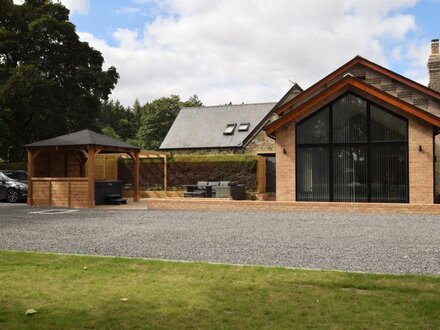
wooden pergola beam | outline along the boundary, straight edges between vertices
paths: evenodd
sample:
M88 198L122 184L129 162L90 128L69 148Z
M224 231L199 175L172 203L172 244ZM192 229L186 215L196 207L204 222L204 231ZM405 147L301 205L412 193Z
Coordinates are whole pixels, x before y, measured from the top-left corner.
M140 161L139 157L139 153L138 151L136 152L131 152L127 153L130 158L134 161L134 172L133 183L134 195L134 199L133 197L134 202L138 202L139 200L140 193L139 184Z
M167 169L167 165L168 153L164 152L159 152L147 150L141 150L139 153L139 161L140 163L140 159L151 158L162 158L164 161L164 169L163 167L164 173L163 179L164 185L164 189L165 193L167 190L168 180ZM127 156L122 156L120 157L125 158L129 157L133 159L134 162L134 158L127 153Z

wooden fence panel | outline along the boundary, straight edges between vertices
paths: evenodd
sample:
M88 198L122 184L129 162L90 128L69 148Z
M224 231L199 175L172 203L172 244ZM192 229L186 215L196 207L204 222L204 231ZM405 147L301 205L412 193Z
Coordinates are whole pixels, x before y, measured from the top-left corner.
M31 178L32 192L32 204L36 206L70 207L79 208L87 208L89 204L88 185L88 178Z

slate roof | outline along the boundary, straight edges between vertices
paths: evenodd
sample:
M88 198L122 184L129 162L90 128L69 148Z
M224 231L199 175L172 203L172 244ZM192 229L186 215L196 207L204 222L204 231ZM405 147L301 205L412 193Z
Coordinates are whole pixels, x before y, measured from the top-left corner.
M162 150L185 149L208 148L240 148L244 146L253 135L256 129L260 129L276 104L277 103L260 103L256 104L251 104L231 105L182 108L168 133L160 147ZM224 135L223 133L228 124L237 124L233 135ZM238 131L238 126L243 123L249 123L250 125L248 130L244 132Z
M113 147L132 149L141 149L135 146L98 133L87 129L80 131L56 137L32 143L25 146L28 147L40 147L63 146L72 146L95 145Z

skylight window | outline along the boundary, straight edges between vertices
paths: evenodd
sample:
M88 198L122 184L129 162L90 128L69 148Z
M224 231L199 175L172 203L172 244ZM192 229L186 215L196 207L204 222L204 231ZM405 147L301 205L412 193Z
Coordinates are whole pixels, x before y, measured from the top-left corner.
M223 133L225 135L231 135L233 134L236 127L236 124L228 124L226 128Z
M241 123L239 126L238 131L248 131L250 124L251 123Z

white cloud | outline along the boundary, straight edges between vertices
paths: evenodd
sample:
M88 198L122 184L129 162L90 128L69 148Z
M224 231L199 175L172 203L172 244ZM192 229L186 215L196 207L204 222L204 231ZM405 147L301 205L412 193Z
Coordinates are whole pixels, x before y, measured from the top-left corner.
M71 14L77 14L84 15L88 14L90 5L90 0L54 0L61 3L65 6L70 10ZM20 5L24 3L24 0L14 0L12 1L16 4L20 4Z
M89 9L90 5L89 0L60 0L61 3L69 9L72 15L77 14L81 15L85 15L89 13Z
M132 15L139 14L141 11L141 9L137 7L122 7L124 8L117 9L115 12L120 15Z
M121 76L112 97L127 105L132 104L137 96L141 102L176 93L185 99L196 92L205 104L219 104L231 101L235 103L267 101L277 101L291 85L289 79L297 82L303 87L307 87L358 54L388 67L387 54L394 48L392 60L398 60L405 52L397 47L406 43L405 39L408 33L417 29L414 17L403 13L402 9L414 5L414 0L371 1L337 0L330 1L254 0L233 1L229 0L208 1L202 0L135 0L139 4L147 2L160 7L167 14L158 17L150 23L146 24L143 31L138 31L121 28L113 32L112 36L118 46L112 46L88 33L80 33L81 38L102 52L107 64L116 67Z
M422 84L427 85L429 80L427 69L427 63L428 57L430 53L430 42L427 40L419 40L421 41L408 42L406 46L406 57L409 62L409 68L403 74L408 77Z

